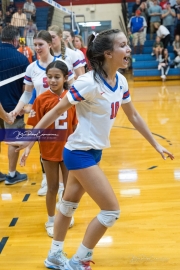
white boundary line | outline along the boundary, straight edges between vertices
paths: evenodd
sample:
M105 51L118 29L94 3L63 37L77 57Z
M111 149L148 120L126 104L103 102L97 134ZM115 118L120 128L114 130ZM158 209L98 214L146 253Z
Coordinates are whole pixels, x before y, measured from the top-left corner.
M10 78L6 79L1 82L0 81L0 86L6 85L6 84L21 78L25 76L25 72L20 74L19 74Z
M72 12L68 10L68 9L64 7L52 0L41 0L56 8L59 10L60 10L70 15L72 14Z

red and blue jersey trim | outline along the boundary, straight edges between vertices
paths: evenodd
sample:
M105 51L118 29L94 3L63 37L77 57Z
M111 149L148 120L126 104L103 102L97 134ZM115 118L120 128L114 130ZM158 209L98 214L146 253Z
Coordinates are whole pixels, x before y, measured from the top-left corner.
M130 95L130 94L129 90L125 92L123 96L123 100L127 99Z
M82 62L78 60L77 60L74 64L73 62L73 67L79 66L78 65Z
M28 82L32 82L31 77L28 77L26 74L24 78L24 79L28 81Z
M72 96L75 101L80 101L85 100L79 93L75 88L73 85L69 91L70 92Z

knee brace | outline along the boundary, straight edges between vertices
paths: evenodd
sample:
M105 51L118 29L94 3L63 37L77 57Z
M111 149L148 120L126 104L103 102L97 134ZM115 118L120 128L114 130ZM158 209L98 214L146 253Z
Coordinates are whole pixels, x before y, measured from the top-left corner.
M101 210L101 211L97 216L98 221L104 226L107 227L112 227L117 219L119 218L120 214L120 210L115 211L111 211Z
M60 202L59 210L64 216L68 217L72 217L74 213L78 206L78 203L74 203L72 202L66 201L62 199L61 204Z

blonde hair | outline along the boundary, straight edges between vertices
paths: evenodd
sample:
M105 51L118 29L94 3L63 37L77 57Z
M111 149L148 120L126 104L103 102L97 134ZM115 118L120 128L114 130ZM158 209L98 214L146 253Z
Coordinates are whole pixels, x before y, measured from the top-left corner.
M53 25L49 27L48 30L48 31L52 31L56 32L56 33L61 39L61 49L62 59L65 60L65 55L66 47L64 41L62 39L62 35L63 33L60 27L56 25Z
M86 48L85 44L84 46L84 40L83 42L82 36L79 35L75 35L75 39L77 36L77 39L78 37L81 42L81 46L82 48Z

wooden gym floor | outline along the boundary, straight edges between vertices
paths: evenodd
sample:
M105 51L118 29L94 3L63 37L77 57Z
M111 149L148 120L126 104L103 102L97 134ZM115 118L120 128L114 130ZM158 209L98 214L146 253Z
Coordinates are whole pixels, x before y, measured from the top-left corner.
M134 82L129 79L129 87L134 105L145 120L158 141L175 155L174 162L168 158L164 161L161 157L130 124L121 109L120 110L111 133L111 148L104 151L101 163L101 167L111 182L121 206L121 216L113 228L108 230L95 249L93 269L102 270L180 270L180 264L180 148L180 81L160 82ZM40 187L42 177L39 156L38 146L36 144L27 162L26 167L22 168L18 165L17 171L28 173L28 181L16 184L12 186L6 186L4 182L0 183L0 270L41 270L45 269L43 262L47 255L52 239L48 237L44 228L44 224L47 220L45 197L37 197L37 191ZM75 214L75 225L68 232L65 244L65 252L71 257L80 243L88 223L99 211L97 207L86 194L82 200L78 209ZM0 170L6 174L8 168L7 161L7 147L3 142L0 157Z

